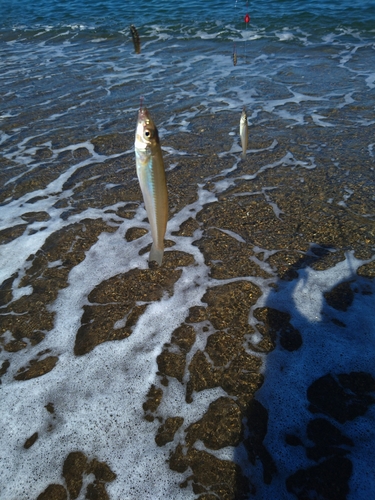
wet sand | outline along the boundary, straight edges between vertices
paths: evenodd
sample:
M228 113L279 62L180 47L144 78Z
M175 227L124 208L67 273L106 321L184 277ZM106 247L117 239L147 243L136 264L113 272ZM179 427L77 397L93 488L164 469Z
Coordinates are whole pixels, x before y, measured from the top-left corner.
M159 447L173 443L168 466L181 477L181 488L192 487L195 497L203 500L256 498L256 486L249 478L252 464L262 462L264 482L268 484L279 474L272 455L264 443L267 434L268 410L256 397L268 373L262 370L260 354L266 356L276 349L296 354L304 342L304 332L296 329L289 314L268 306L253 309L261 294L256 278L266 279L276 290L282 282L295 280L300 270L308 266L317 270L328 269L345 259L345 252L353 251L356 258L366 260L373 256L375 245L375 223L366 215L375 213L373 182L374 162L367 149L368 140L351 129L323 128L312 123L304 127L281 128L276 121L250 126L249 150L262 150L251 154L231 172L221 173L233 166L235 155L217 155L218 151L229 151L234 139L227 133L240 119L233 113L221 113L195 119L190 134L169 135L166 145L182 151L200 153L200 157L179 156L177 167L167 171L170 210L172 214L195 200L198 183L215 193L215 183L233 181L227 189L179 228L175 235L190 237L198 230L202 231L195 243L202 253L213 279L233 281L209 288L203 299L204 306L193 308L158 356L156 377L143 404L144 418L159 427L154 438ZM127 204L114 212L112 222L89 218L69 225L48 237L41 250L28 258L29 268L19 286L32 286L33 293L12 301L12 287L16 274L2 284L0 291L1 318L0 343L7 356L0 370L2 377L12 364L12 358L30 345L41 344L41 351L13 377L20 381L42 376L53 369L59 361L58 354L44 351L41 343L53 326L54 314L50 309L60 290L68 286L69 271L85 258L85 252L95 243L102 232L114 232L123 219L131 219L141 200L133 154L77 170L65 183L64 190L75 188L70 197L59 202L67 207L62 217L70 217L88 208L102 208L117 202ZM341 500L347 497L352 470L351 453L352 442L338 427L347 421L360 418L374 402L375 381L371 374L363 372L326 373L306 389L306 403L311 414L308 426L297 435L285 434L285 446L298 446L317 464L297 471L285 478L287 490L298 498L308 498L311 491L320 498ZM173 241L167 241L162 268L135 269L102 282L89 294L72 349L76 356L84 356L104 342L123 341L133 333L133 328L146 306L138 303L157 301L165 294L171 295L184 266L194 266L194 256L173 249ZM84 478L91 474L95 477L87 486L86 499L110 499L105 485L127 471L116 471L79 451L69 454L61 465L61 482L50 485L37 500L77 498ZM181 415L160 416L158 409L171 382L183 385L188 406L200 391L220 386L226 395L211 403L205 415L187 427ZM26 179L4 187L7 172L2 173L1 203L11 196L16 198L31 190L41 189L80 158L85 158L89 153L84 149L62 154L57 169L36 168ZM325 296L326 303L335 310L349 312L354 295L365 292L355 279L340 284ZM132 148L133 135L103 135L92 140L97 153L115 154ZM48 220L47 212L35 212L30 199L30 211L23 216L24 223L0 232L0 243L6 243L24 233L31 222ZM218 458L215 452L229 446L238 447L241 443L246 453L242 468L235 462ZM370 281L375 277L375 261L359 267L357 276ZM126 241L135 241L146 233L143 227L126 232ZM248 324L249 313L263 338L257 344L251 341L255 326ZM204 348L190 352L198 336L206 339ZM28 449L37 441L38 435L32 434L23 447ZM176 158L164 153L166 169ZM54 419L54 400L45 409ZM368 136L375 137L374 125L367 127ZM113 326L125 316L127 321L120 327ZM244 180L243 176L256 174L256 178ZM279 162L277 168L261 168ZM299 159L297 167L289 158ZM61 260L61 266L50 265ZM340 118L327 116L328 121Z

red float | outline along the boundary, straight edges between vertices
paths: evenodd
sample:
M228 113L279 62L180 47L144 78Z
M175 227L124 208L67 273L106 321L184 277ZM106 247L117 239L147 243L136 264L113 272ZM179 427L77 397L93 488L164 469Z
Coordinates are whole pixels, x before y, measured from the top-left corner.
M246 24L250 22L250 18L249 14L246 14L244 18Z

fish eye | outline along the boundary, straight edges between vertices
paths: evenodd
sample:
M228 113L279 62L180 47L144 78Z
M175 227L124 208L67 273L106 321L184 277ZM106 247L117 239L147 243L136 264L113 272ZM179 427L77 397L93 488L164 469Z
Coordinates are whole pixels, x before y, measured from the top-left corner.
M145 132L145 136L146 138L150 138L152 135L150 130L146 129Z

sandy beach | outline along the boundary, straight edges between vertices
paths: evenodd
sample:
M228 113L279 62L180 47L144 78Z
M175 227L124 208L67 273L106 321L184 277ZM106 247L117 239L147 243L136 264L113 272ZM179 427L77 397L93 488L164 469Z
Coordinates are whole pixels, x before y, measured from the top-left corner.
M202 298L202 306L192 307L182 323L175 329L157 357L156 377L142 403L145 419L153 426L155 443L161 447L169 443L169 467L177 473L192 472L181 480L181 489L190 484L198 499L246 498L257 490L237 463L210 452L232 446L242 450L242 468L247 469L260 459L266 484L279 472L265 443L269 412L256 396L269 370L284 370L276 358L268 363L268 357L275 349L283 352L285 359L303 349L306 331L291 324L291 315L266 302L257 308L262 292L260 284L279 290L292 290L298 283L305 268L323 272L344 261L349 251L355 259L372 262L361 265L347 281L342 281L325 296L323 330L328 322L344 335L356 335L334 313L345 311L344 317L351 318L351 305L358 295L372 295L375 269L372 253L375 243L374 224L363 216L375 212L375 201L370 192L374 173L372 159L358 165L356 152L349 156L343 146L352 140L359 152L367 148L360 136L312 125L302 129L277 129L277 123L251 127L247 160L234 163L235 153L216 155L216 148L230 151L233 138L226 132L238 117L231 114L220 113L195 120L191 134L175 135L167 146L179 151L195 151L196 156L178 158L178 167L166 169L171 214L196 201L196 185L214 194L219 184L227 183L216 200L207 204L171 234L184 238L192 238L202 257L212 284ZM12 287L17 273L2 284L2 348L6 357L0 372L5 375L15 356L19 357L24 349L41 344L41 351L18 370L13 379L21 381L44 377L59 363L59 356L42 348L44 339L53 326L54 316L50 309L61 289L68 286L69 271L85 258L85 254L103 232L111 234L125 219L132 219L140 202L140 189L134 174L134 156L97 163L94 167L77 169L64 185L62 190L76 189L66 201L62 218L116 204L120 209L108 212L108 220L83 219L51 234L41 249L28 257L28 267L18 287L32 287L32 293L12 300ZM346 498L352 467L350 459L351 441L335 424L361 417L374 402L375 380L369 372L346 370L325 373L306 387L289 387L290 393L303 391L310 418L306 428L285 436L285 446L299 446L320 464L296 472L285 478L288 490L303 499L303 492L312 488L323 498ZM161 268L133 269L102 282L89 293L74 341L74 354L82 357L105 342L125 342L148 305L174 293L174 287L186 266L194 266L194 256L173 248L175 243L167 238L164 262ZM60 468L66 484L51 484L37 499L62 498L77 498L84 477L92 473L96 476L88 486L86 498L107 499L106 482L116 480L116 472L78 451L69 455ZM172 384L180 384L188 406L200 391L220 387L223 394L210 404L201 419L187 426L181 414L159 414L158 409ZM58 173L43 169L11 189L2 188L2 199L20 196L33 185L35 191L44 189ZM119 134L97 137L93 142L96 153L109 156L131 148L130 138ZM29 211L22 216L24 223L0 233L2 244L17 238L31 222L49 220L49 213L32 210L35 200L28 201ZM60 155L61 170L89 155L85 147ZM147 230L136 225L125 233L124 246L144 236ZM31 426L25 448L33 447L40 433ZM44 411L54 420L57 403L52 397ZM173 154L164 153L167 165L175 161ZM149 246L139 245L139 255L149 251ZM317 357L325 355L324 347L314 353ZM206 450L193 447L197 442L204 443ZM255 333L262 338L252 342ZM294 299L283 295L283 302ZM311 326L305 318L307 332Z

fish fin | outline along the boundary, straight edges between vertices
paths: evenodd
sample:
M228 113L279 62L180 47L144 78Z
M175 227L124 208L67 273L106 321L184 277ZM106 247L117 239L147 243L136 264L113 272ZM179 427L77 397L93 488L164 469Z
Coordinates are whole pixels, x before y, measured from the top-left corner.
M149 261L156 261L159 266L161 266L162 262L164 249L159 249L155 247L155 246L153 242L151 249L149 257Z

